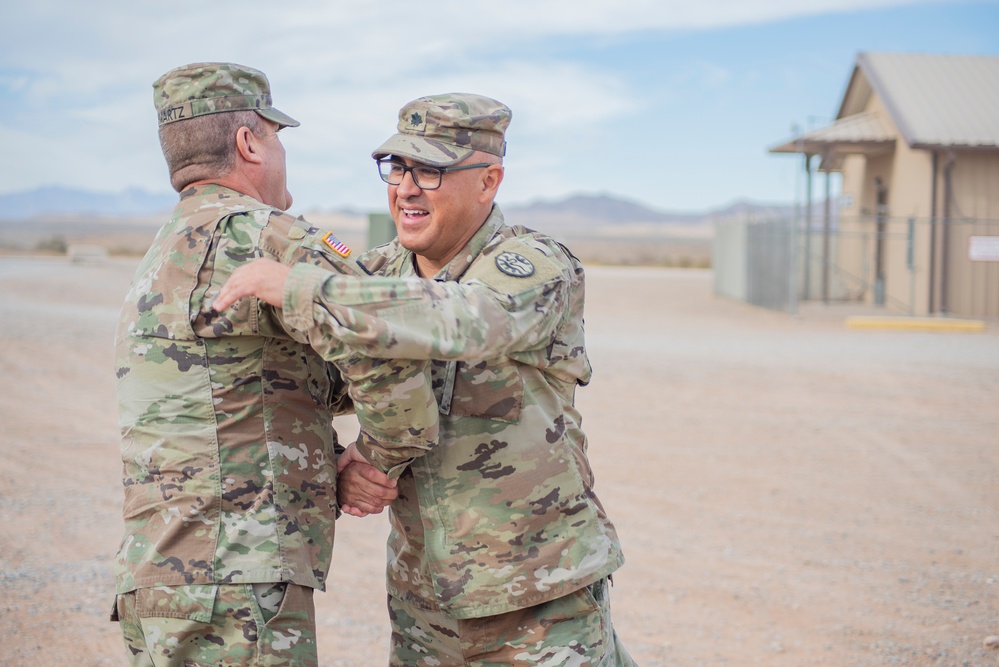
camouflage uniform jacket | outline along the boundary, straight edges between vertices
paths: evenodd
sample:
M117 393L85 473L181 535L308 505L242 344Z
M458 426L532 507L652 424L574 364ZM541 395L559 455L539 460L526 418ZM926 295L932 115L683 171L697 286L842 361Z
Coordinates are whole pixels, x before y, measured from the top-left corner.
M361 261L378 274L407 277L402 282L387 277L356 284L307 267L295 267L285 287L284 313L291 327L310 332L312 344L341 339L360 350L389 335L395 341L394 353L405 358L442 360L432 364L433 385L441 413L439 444L424 455L411 458L373 450L375 462L399 476L399 498L391 505L388 547L388 590L393 596L454 618L482 617L536 605L569 593L608 575L624 563L617 535L594 492L580 416L574 406L574 388L587 383L592 372L585 352L583 331L584 271L576 259L550 237L506 224L496 207L469 243L432 281L417 279L413 255L394 242L375 250ZM397 304L373 317L354 306L381 299Z
M123 306L115 339L117 390L123 466L125 532L115 565L118 593L159 585L208 584L288 581L321 589L330 568L336 507L333 409L351 406L343 394L342 373L357 375L361 400L392 403L396 411L369 425L377 437L391 443L400 430L426 448L435 441L437 415L424 364L388 364L350 355L339 345L327 346L328 358L338 360L340 374L310 347L292 338L280 323L280 312L255 299L243 299L223 316L210 309L210 300L236 267L259 255L289 264L304 263L343 273L354 270L336 251L338 244L308 224L230 189L211 185L187 189L140 264Z

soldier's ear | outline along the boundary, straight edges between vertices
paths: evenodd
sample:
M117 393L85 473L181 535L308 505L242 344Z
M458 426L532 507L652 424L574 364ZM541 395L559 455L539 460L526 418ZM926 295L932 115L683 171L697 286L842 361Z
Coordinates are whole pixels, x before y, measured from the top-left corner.
M241 158L248 162L259 164L263 162L263 157L260 151L259 140L247 126L241 126L236 132L236 144L237 150Z
M480 180L481 187L480 200L483 203L493 200L503 179L504 173L504 167L500 164L493 164L482 170L482 176Z

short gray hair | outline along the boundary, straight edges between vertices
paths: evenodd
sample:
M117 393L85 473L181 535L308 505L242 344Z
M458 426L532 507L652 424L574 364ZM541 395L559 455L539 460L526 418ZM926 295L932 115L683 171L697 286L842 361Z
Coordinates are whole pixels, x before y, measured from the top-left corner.
M169 170L172 187L179 193L189 184L197 181L223 177L231 171L236 162L236 131L244 126L254 132L260 123L260 118L255 111L234 111L199 116L182 121L166 124L159 127L160 144Z

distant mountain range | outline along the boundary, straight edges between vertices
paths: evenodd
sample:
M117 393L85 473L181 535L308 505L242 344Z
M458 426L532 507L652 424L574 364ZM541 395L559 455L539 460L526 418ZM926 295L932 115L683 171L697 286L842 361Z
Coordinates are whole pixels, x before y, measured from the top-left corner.
M577 228L627 224L636 225L704 224L723 219L787 216L793 212L793 205L767 204L744 200L716 209L699 212L667 212L654 210L642 204L608 194L592 195L581 194L553 201L538 201L527 204L501 205L508 222L542 229ZM42 216L80 215L106 217L148 216L168 212L177 200L174 193L151 193L135 188L118 193L103 193L52 186L0 196L0 219L20 220ZM344 214L362 216L366 214L344 210Z
M608 194L594 195L581 194L554 201L539 201L524 205L502 206L507 222L545 230L576 229L627 225L644 227L666 225L707 225L718 220L783 217L792 214L794 207L789 205L760 203L747 200L741 200L720 208L697 212L667 212L655 210L641 204Z
M55 186L49 186L0 196L0 219L22 219L45 215L81 215L109 217L126 216L143 216L171 210L178 197L173 193L151 193L133 188L117 193L102 193Z

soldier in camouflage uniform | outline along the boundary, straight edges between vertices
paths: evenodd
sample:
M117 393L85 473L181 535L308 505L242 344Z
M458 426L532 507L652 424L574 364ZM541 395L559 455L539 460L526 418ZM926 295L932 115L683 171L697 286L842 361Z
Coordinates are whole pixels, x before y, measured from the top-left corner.
M119 619L132 665L317 665L313 591L323 587L330 569L336 511L336 438L331 421L335 410L356 408L365 441L425 452L437 439L438 416L424 363L373 360L338 344L326 344L324 357L287 333L275 308L249 299L223 316L211 309L211 300L235 268L259 256L351 275L357 270L347 259L351 251L332 236L282 212L292 204L285 182L285 153L276 132L299 122L272 107L267 78L257 70L229 63L199 63L171 70L153 84L162 145L179 202L138 268L121 313L115 343L123 469L125 533L116 560L117 597L111 620Z
M575 387L587 384L591 374L583 337L584 276L582 266L568 250L546 235L506 224L493 200L503 176L504 133L512 115L505 105L478 95L452 94L417 99L401 109L398 132L373 153L387 188L399 238L361 259L381 279L359 282L307 266L284 267L260 261L237 271L220 296L219 308L248 293L282 306L286 324L318 349L344 343L378 356L378 341L391 337L396 358L433 360L431 375L441 418L439 444L413 458L391 448L348 448L346 458L372 462L398 480L398 498L391 504L387 570L393 666L511 665L634 665L612 628L608 596L609 576L624 562L617 536L594 492L580 415L574 406ZM355 489L352 463L341 476L340 498L345 510L361 515L380 498ZM357 306L376 302L394 304L373 314Z

